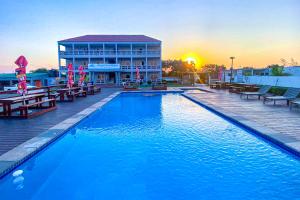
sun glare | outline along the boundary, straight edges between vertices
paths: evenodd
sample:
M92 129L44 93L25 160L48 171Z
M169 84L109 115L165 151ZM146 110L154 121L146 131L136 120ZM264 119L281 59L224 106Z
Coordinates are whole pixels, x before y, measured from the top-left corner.
M187 54L182 57L182 60L188 62L188 64L192 64L193 63L195 64L196 68L200 68L202 64L202 60L198 55L191 53L189 54Z
M192 63L196 64L196 59L191 57L190 57L185 60L189 63L187 64L192 64Z

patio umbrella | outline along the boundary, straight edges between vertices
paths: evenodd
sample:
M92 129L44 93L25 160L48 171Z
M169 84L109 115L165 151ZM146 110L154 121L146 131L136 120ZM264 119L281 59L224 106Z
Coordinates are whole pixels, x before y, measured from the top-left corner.
M79 80L78 85L81 86L83 85L86 73L85 71L84 73L84 68L81 64L79 67L79 73L80 77Z
M140 82L140 74L138 66L136 68L136 82Z
M70 89L73 85L74 83L74 71L72 63L69 63L68 68L68 80L67 85Z
M17 60L15 62L16 65L18 65L18 69L17 67L15 71L18 79L18 86L17 93L23 95L24 97L27 92L26 75L26 67L28 63L28 62L24 56L19 56Z
M218 79L221 81L222 79L223 71L223 67L221 67L223 66L219 67Z

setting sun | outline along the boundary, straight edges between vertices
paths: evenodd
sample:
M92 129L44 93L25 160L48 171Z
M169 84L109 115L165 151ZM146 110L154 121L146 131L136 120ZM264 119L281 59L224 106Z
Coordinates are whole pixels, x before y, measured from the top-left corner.
M189 64L193 63L196 64L196 59L191 57L187 58L186 60L188 63Z
M194 63L196 67L197 68L201 67L203 63L203 59L198 56L197 54L193 53L187 53L189 54L184 54L186 55L182 56L182 60L188 62L188 64Z

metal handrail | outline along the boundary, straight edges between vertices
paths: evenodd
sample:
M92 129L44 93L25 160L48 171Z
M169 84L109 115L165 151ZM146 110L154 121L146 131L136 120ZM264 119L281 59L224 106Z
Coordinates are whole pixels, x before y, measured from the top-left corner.
M72 51L73 50L69 51L60 51L60 55L147 55L160 55L160 51L159 50L155 51L135 50L130 51L130 50L93 50L76 50Z

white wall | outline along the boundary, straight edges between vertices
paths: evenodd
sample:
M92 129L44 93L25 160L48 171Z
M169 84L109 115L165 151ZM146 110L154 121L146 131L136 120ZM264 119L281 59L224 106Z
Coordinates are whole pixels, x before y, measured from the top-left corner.
M291 66L289 67L284 67L284 68L283 72L286 73L290 74L294 76L300 76L300 66Z
M286 87L293 87L300 88L300 76L244 76L244 82L247 83L263 85L268 85Z

